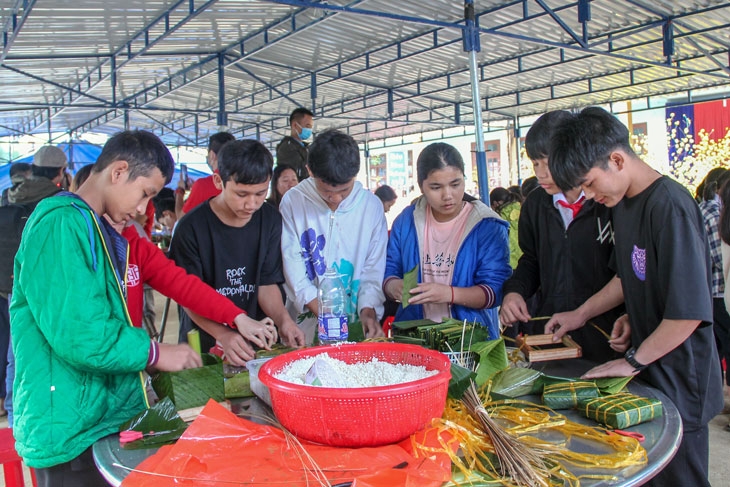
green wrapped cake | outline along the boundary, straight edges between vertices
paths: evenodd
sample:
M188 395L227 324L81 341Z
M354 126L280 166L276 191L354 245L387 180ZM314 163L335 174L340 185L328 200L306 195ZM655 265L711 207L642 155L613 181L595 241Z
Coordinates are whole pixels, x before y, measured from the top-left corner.
M542 401L544 405L554 410L574 408L578 406L579 402L599 397L599 391L595 383L583 381L571 381L544 385Z
M617 429L622 429L651 420L663 414L662 402L654 398L646 398L627 393L620 393L614 395L581 401L578 410L588 418Z

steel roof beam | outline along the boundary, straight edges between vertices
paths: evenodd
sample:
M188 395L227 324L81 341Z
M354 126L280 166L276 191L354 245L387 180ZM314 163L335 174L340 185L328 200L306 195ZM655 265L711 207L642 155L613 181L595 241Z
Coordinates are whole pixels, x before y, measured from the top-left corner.
M272 22L264 27L233 43L216 54L214 58L221 54L227 57L235 50L240 49L241 53L230 65L248 58L264 49L276 44L296 33L309 28L321 22L325 17L310 22L302 27L297 27L294 19L302 10L287 15ZM145 96L152 91L158 90L166 85L171 85L174 79L191 71L197 70L203 67L207 61L199 61L173 74L162 80L127 97L123 100L131 105L138 105L135 99ZM269 40L267 32L277 27L282 27L288 23L292 29L287 33L273 40ZM263 45L249 52L245 52L245 44L259 37L264 37ZM212 69L204 73L200 74L191 80L186 80L189 82L204 78L213 73L216 69ZM162 96L174 90L171 89L161 95L158 94L157 97ZM144 105L150 102L145 98ZM354 3L358 3L364 0L358 0Z
M128 41L90 71L77 84L75 88L68 89L73 93L80 91L85 82L89 85L86 90L90 91L111 77L113 85L117 84L114 79L118 71L142 53L150 49L193 19L219 0L209 0L197 9L193 8L193 2L189 2L190 6L188 13L183 19L171 27L169 21L170 14L186 3L186 0L178 0L165 11L155 18L142 29L132 36ZM154 39L150 39L149 32L160 23L164 24L164 32ZM109 64L113 65L106 74L100 75L96 81L90 81L95 72L100 72ZM140 42L144 44L138 52L132 52L132 45ZM63 111L65 107L56 109L53 118ZM75 101L72 97L65 105L70 106ZM117 62L117 57L126 56L121 62Z
M480 33L513 39L556 48L579 51L585 51L597 55L611 57L619 59L677 71L692 72L674 66L670 64L662 63L627 55L618 55L609 51L603 51L575 45L551 41L525 35L499 31L502 26L494 28L478 28ZM466 27L459 23L452 23L416 17L351 7L316 3L311 1L303 0L268 0L275 3L311 8L316 8L378 17L441 27L463 29ZM695 15L720 8L726 8L726 5L716 5L699 10L666 17L665 21L670 21L679 18ZM727 76L715 74L709 74L716 76L727 78ZM694 74L706 74L701 71Z
M219 55L227 55L234 50L240 48L242 54L230 64L234 64L248 58L266 48L279 42L295 33L307 29L332 16L319 18L300 27L296 27L295 17L303 11L299 10L280 18L259 30L234 43L230 44L228 47L204 60L193 64L162 80L136 93L125 98L122 102L136 108L141 108L136 99L143 96L144 100L141 105L146 105L150 103L147 97L150 92L156 92L155 98L158 98L196 80L206 77L217 70L212 68L206 72L195 77L191 80L187 80L173 88L173 80L181 76L185 77L189 73L200 69L206 64L218 58ZM244 49L245 43L263 35L267 39L267 31L288 23L293 30L271 41L266 40L262 46L246 53ZM161 87L164 91L166 84L169 90L160 94ZM355 0L352 4L357 4L364 0Z
M0 56L0 63L1 65L4 61L16 39L18 34L22 28L36 3L36 0L23 0L17 2L16 10L22 8L23 12L19 19L17 13L15 12L11 15L9 22L13 25L3 27L3 50ZM8 34L9 26L12 30ZM18 4L22 3L22 7Z
M81 97L86 97L103 103L107 103L107 101L101 98L90 95L78 89L69 87L41 77L28 73L16 68L3 64L5 65L0 65L0 69L5 69L46 84L54 86L68 92L77 94Z
M467 69L465 68L460 70L447 73L441 74L415 82L411 82L401 85L392 88L400 90L405 87L415 84L419 84L424 81L429 81L436 80L445 76L452 76L455 74L459 74L467 71ZM534 54L544 52L552 48L544 48L537 51L518 55L517 56L505 59L500 59L480 65L482 69L485 67L510 61L515 59L519 60L524 56L528 56ZM370 66L371 69L389 64L413 55L421 54L427 52L430 48L413 52L407 56L397 57L381 62L374 66ZM362 58L365 54L361 54L355 57L318 70L321 73L325 71L337 68L339 73L341 71L339 65L355 61ZM353 72L343 75L342 79L359 74L364 73L368 71L368 67L364 67ZM260 90L251 94L248 94L232 101L237 103L239 100L248 98L255 99L255 97L264 91ZM657 40L648 41L627 46L622 49L629 50L647 44L659 41ZM273 100L273 97L268 100L266 100L255 103L248 107L249 108L267 103ZM407 41L403 40L378 49L379 50L393 47L395 45ZM661 22L650 22L650 28L656 27L661 25ZM417 35L415 38L432 35L433 31ZM460 39L447 42L441 45L452 44L456 42L460 42ZM333 77L328 81L336 81L341 78ZM308 88L303 88L293 93L300 93ZM300 80L304 77L296 78L294 80ZM356 82L368 85L357 80ZM420 88L416 90L420 93ZM723 29L724 26L718 27ZM397 52L401 52L399 48ZM287 83L291 83L290 79ZM281 83L280 86L284 84L286 83ZM535 69L541 69L539 67ZM323 84L328 82L327 80Z
M550 6L548 6L544 0L535 0L552 19L569 35L573 38L573 40L583 47L587 47L587 42L582 37L577 35L562 19Z
M174 128L174 127L167 123L159 120L154 117L143 111L140 111L141 114L146 117L153 121L154 123L159 125L165 128L170 132L177 134L181 139L185 140L195 146L195 141L192 139L186 136Z

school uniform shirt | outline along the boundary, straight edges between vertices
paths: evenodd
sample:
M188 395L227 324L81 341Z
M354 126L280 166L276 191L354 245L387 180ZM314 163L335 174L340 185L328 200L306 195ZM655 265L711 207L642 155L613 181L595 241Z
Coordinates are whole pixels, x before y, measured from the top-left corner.
M661 177L639 194L631 198L624 198L616 207L614 213L616 245L616 262L631 326L632 345L638 347L659 325L663 319L682 320L701 320L701 324L681 345L643 370L639 377L666 394L678 408L686 431L695 430L707 424L723 407L721 376L712 325L713 315L709 249L702 216L696 203L686 189L668 177Z
M522 206L519 223L519 243L523 253L513 274L504 284L503 295L513 292L520 294L526 301L537 293L538 299L533 316L550 316L556 313L574 310L599 290L615 276L615 270L609 265L614 251L614 232L611 209L587 199L577 215L566 225L553 197L542 188L537 188L529 194ZM608 344L608 339L591 325L571 332L571 337L583 348L583 358L601 363L616 357ZM590 320L610 336L614 322L624 312L621 306ZM542 333L541 329L532 332Z
M129 242L129 254L126 283L128 310L133 326L142 327L144 299L144 284L149 284L152 288L183 306L191 309L200 315L221 323L232 325L233 321L242 311L231 302L201 281L199 277L188 273L165 255L158 247L141 236L133 226L124 227L122 234Z
M226 225L215 214L207 200L185 216L178 222L170 248L170 257L188 272L195 275L228 299L254 319L260 319L264 317L258 305L258 287L284 283L281 253L281 217L275 209L266 203L253 214L250 221L241 228ZM206 350L215 345L215 340L201 329L201 348ZM180 339L190 330L197 327L186 315L181 324Z

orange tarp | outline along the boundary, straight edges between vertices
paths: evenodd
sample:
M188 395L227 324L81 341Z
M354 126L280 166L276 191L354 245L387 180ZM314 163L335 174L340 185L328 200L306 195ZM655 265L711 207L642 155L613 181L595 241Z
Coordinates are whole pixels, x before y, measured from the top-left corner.
M214 401L210 401L197 418L174 445L166 446L138 466L122 483L122 487L209 486L238 485L278 485L296 487L309 487L326 484L318 482L311 470L311 462L306 460L300 448L288 441L284 433L276 427L258 424L238 417ZM305 450L331 484L353 482L353 487L438 487L451 478L451 461L445 454L424 453L431 447L436 447L447 441L455 451L458 446L447 434L434 428L429 428L398 444L372 448L337 448L300 441Z

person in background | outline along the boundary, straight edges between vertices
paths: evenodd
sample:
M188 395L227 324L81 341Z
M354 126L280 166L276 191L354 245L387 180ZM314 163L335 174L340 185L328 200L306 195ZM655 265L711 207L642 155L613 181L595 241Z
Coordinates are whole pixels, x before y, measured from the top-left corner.
M114 136L105 144L88 180L79 188L78 194L66 193L45 198L37 206L27 223L15 261L15 279L10 307L12 339L16 362L14 387L16 414L13 429L16 450L28 466L34 468L40 486L72 485L81 487L107 485L94 463L91 447L96 441L119 430L120 425L148 407L141 373L146 369L172 371L201 366L201 357L188 346L156 343L142 330L131 326L124 296L127 244L102 215L119 225L144 209L147 203L171 178L174 168L172 156L158 137L146 131L126 131ZM56 160L56 171L62 170Z
M382 185L375 190L374 194L380 199L382 203L384 208L384 212L387 213L395 203L397 199L397 195L394 189L387 185Z
M536 323L533 317L546 317L559 312L571 310L580 305L598 291L616 275L609 265L614 249L611 210L591 200L586 200L580 186L562 192L553 180L548 157L551 147L551 138L558 125L572 115L566 111L551 111L538 118L526 135L525 146L528 157L532 160L539 187L531 192L522 205L519 224L519 244L523 253L512 276L504 285L504 298L500 312L501 323L513 326L518 323L522 332L529 334L542 333L544 323ZM624 309L619 306L595 318L591 325L573 333L572 337L582 348L583 357L598 362L603 362L615 356L609 345L607 336ZM534 295L538 296L534 310L528 309L528 300Z
M80 187L88 178L93 168L93 164L87 164L79 169L74 176L70 187L70 191L76 193Z
M411 295L407 308L400 306L396 314L396 321L427 318L437 322L449 317L470 322L476 321L489 330L489 339L496 339L500 336L497 309L502 297L502 285L510 275L508 234L509 224L484 203L465 195L464 163L460 154L453 146L443 143L434 143L426 147L420 154L417 161L417 180L423 195L401 213L394 222L388 244L385 278L382 285L386 295L397 302L402 300L404 275L414 268L418 268L418 284L409 291Z
M219 194L222 190L216 186L214 182L214 176L218 171L218 154L223 145L228 142L235 140L234 136L228 132L219 132L210 136L209 140L207 158L207 163L213 174L196 180L193 184L187 199L183 202L185 192L188 188L188 181L179 180L176 192L176 211L178 219L203 202Z
M490 194L490 201L492 209L496 212L509 223L510 266L514 269L517 265L517 263L522 254L518 241L519 218L522 200L520 194L501 187L492 190Z
M340 274L350 297L347 310L351 324L359 319L366 338L384 336L378 320L382 317L384 297L381 285L383 277L387 239L387 226L381 201L356 180L360 167L360 152L356 141L350 136L335 130L327 130L317 136L310 148L308 165L312 176L303 181L284 196L280 208L283 224L281 249L283 254L287 296L290 302L290 312L303 318L300 324L308 345L312 343L317 329L318 303L318 280L331 265Z
M166 235L171 235L177 222L177 217L175 211L175 199L174 192L168 188L164 188L161 192L152 199L155 209L155 218L159 224L163 226L166 230Z
M276 147L277 165L286 165L294 168L299 181L302 181L310 176L307 169L308 155L308 144L306 141L310 139L312 135L313 121L313 114L310 110L301 107L293 110L289 117L290 135L284 137Z
M660 174L637 156L631 146L629 131L617 118L602 108L589 107L559 123L551 142L550 166L556 185L565 190L580 186L587 197L614 209L615 251L616 277L573 312L555 314L546 326L546 333L555 333L554 341L583 325L589 319L625 301L627 314L617 321L612 332L611 347L618 352L626 352L623 357L595 367L584 374L585 379L635 376L667 395L681 415L683 432L680 446L672 460L645 485L708 487L709 439L708 424L723 407L721 375L713 330L710 252L701 212L689 192L677 182Z
M10 204L22 205L32 212L40 201L61 191L60 185L66 180L67 172L67 159L65 153L57 147L48 145L40 148L34 155L31 166L31 177L23 179L9 188L7 196ZM0 293L0 380L0 412L8 414L8 421L11 428L13 423L13 382L15 375L15 362L10 334L10 318L9 313L10 289L3 289ZM7 275L13 275L13 265L12 256L8 255L7 260L3 258L3 267L1 271ZM9 231L5 228L0 238L4 238L14 234L16 230Z
M713 327L721 368L723 358L730 356L730 351L727 346L730 338L730 315L726 307L724 298L725 292L725 282L722 249L722 241L720 229L721 211L723 204L718 191L730 178L730 172L725 168L712 168L700 185L703 189L699 206L704 222L710 249L712 280L713 314Z
M3 189L1 199L0 206L4 206L9 204L8 194L11 189L15 188L24 181L32 176L32 168L31 164L18 162L11 164L9 174L11 181L11 187Z
M299 183L299 179L295 170L292 166L279 163L274 169L271 185L271 196L265 201L278 209L284 194Z
M535 189L539 186L538 178L535 176L530 176L524 180L520 189L522 200L524 202L529 194Z
M295 347L303 345L303 336L285 308L280 286L284 281L281 250L282 216L270 205L265 204L273 169L273 158L265 146L256 140L248 139L226 143L218 154L219 172L215 174L216 185L223 188L219 195L201 204L178 222L170 247L170 255L180 267L195 275L229 299L252 318L263 321L270 317L285 345ZM187 307L181 321L179 341L187 341L187 332L197 328L200 332L201 349L207 351L220 343L230 362L236 365L244 365L245 361L255 358L255 351L239 333L218 323L207 320Z
M719 225L719 232L721 239L721 250L723 269L723 279L726 284L730 278L730 182L726 181L719 188L719 194L722 202L721 207ZM724 322L716 323L714 328L718 349L721 359L724 359L726 365L724 387L724 411L730 412L730 372L727 367L730 367L730 328L723 328ZM723 295L726 311L730 310L730 286L725 285ZM724 428L730 432L730 423Z

